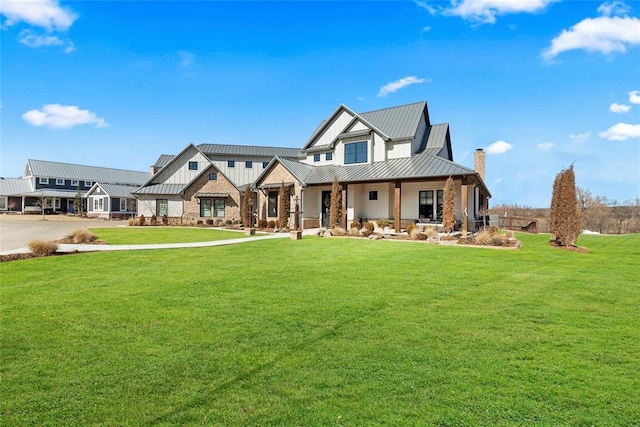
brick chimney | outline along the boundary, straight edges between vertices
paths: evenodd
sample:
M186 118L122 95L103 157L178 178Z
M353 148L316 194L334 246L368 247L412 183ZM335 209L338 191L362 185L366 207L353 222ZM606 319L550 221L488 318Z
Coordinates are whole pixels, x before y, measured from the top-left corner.
M483 181L485 180L485 153L484 149L480 148L476 149L476 150L474 154L474 167L475 171L479 174Z

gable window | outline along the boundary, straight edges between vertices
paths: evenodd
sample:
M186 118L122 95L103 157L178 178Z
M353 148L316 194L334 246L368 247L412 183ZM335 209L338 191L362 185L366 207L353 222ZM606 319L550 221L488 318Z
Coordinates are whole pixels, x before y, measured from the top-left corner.
M230 159L227 163L227 166L230 168L234 168L235 166L235 161L231 160Z
M210 173L209 176L209 180L217 180L217 173Z
M314 154L313 159L314 162L319 162L320 160L320 154Z
M331 161L333 157L333 153L330 152L325 154L325 160L327 161Z
M245 168L252 168L252 161L245 161Z
M56 185L61 186L63 186L65 184L65 180L63 179L56 179Z
M75 187L79 186L79 180L71 180L71 185L73 186L77 186Z
M39 183L42 184L49 184L49 178L45 178L41 177L39 179Z
M367 141L358 142L345 144L345 154L344 163L347 164L367 163Z
M269 191L268 196L268 217L277 217L278 215L278 191Z
M372 201L378 200L378 191L369 191L369 200Z
M168 199L157 199L156 202L156 217L161 217L168 216Z
M270 162L262 162L262 164L263 168L267 168L267 167L269 163Z
M189 161L188 164L188 169L191 170L198 170L198 162L196 161Z
M435 195L436 197L434 200L434 190L419 191L419 218L428 218L434 220L439 220L442 216L443 194L443 190L437 190Z
M212 199L201 199L200 202L200 217L211 217L212 207Z

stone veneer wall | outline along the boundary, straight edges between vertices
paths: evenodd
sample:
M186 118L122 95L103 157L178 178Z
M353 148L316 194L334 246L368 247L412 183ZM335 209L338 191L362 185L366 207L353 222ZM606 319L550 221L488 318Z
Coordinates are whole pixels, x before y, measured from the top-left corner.
M229 195L225 200L225 213L224 220L241 220L241 197L239 192L235 186L221 173L212 166L207 171L200 176L185 192L184 199L184 222L189 223L195 223L199 220L204 221L208 219L217 219L220 217L200 217L200 199L193 196L197 193L228 193ZM209 180L209 173L217 173L217 180Z
M267 220L271 219L275 220L277 217L267 217L268 191L279 191L279 185L282 183L289 183L293 182L294 184L292 196L301 196L301 187L295 177L281 164L277 164L274 168L259 184L260 185L270 184L271 185L278 185L278 187L271 190L258 190L258 218ZM289 202L293 203L293 199ZM292 204L289 208L293 208Z

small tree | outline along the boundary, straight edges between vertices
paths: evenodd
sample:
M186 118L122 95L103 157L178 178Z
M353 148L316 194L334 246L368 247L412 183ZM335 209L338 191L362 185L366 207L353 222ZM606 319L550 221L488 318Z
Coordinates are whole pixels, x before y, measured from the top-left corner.
M442 217L444 230L448 233L452 233L455 223L455 189L454 185L453 178L450 176L445 183L443 195L443 206Z
M282 229L287 227L288 221L289 201L287 192L283 182L280 187L279 192L279 198L280 200L278 206L278 227Z
M242 206L242 218L243 224L245 228L251 228L253 225L252 217L253 217L251 210L251 205L250 201L253 194L251 188L251 184L249 184L246 189L244 194Z
M558 245L565 246L570 246L575 245L581 232L580 221L580 214L578 204L573 164L567 169L563 170L556 176L553 187L553 191L549 215L549 227L552 237Z
M331 195L330 200L330 210L329 214L330 222L330 228L336 228L340 226L341 222L341 213L340 211L341 197L339 185L337 178L335 176L332 185Z
M77 188L76 187L76 192L74 202L74 212L76 216L77 216L81 215L82 207L82 195L81 190L79 184Z

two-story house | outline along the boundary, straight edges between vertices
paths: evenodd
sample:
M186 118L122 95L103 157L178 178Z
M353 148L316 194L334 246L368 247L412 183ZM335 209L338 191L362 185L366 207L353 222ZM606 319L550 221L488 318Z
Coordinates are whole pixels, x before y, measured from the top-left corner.
M302 149L303 157L298 159L274 158L252 185L257 192L257 205L260 218L273 219L277 216L279 200L279 188L283 185L287 187L288 203L295 197L302 211L302 223L305 229L328 225L332 182L336 177L341 187L341 205L342 225L345 229L351 221L363 219L394 219L396 232L407 223L417 221L441 221L444 187L447 178L452 177L455 183L455 208L461 225L478 217L482 207L486 207L491 196L484 182L484 150L476 150L474 169L454 163L448 123L431 124L426 102L411 104L358 114L342 104L316 129Z

